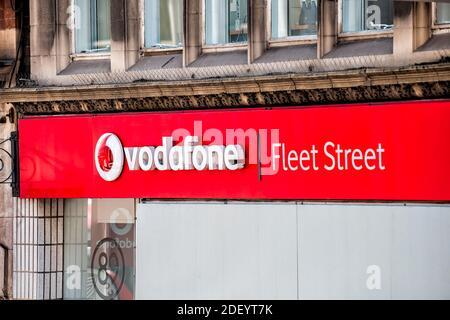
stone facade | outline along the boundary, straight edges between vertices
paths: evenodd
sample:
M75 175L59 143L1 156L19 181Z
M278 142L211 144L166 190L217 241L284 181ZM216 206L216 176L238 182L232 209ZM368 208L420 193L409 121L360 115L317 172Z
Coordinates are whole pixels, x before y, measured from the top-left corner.
M0 164L2 170L0 170L0 181L4 181L6 183L0 184L0 247L1 245L0 254L0 297L12 297L12 259L13 237L13 220L14 216L13 205L12 190L10 184L10 179L6 180L11 173L12 158L6 153L11 151L11 145L9 141L5 141L0 147L0 158L2 161ZM15 125L8 122L0 124L0 143L9 138L11 133L14 129ZM0 114L5 115L11 106L6 104L0 104Z
M13 241L13 221L14 217L12 192L8 180L4 183L0 185L0 299L12 297ZM18 42L18 28L19 22L14 8L11 7L11 1L1 0L0 3L0 89L4 86L9 86L17 50ZM11 131L14 131L15 126L6 115L12 107L9 103L0 103L0 144L0 181L4 181L11 173L11 159L6 152L11 152L10 145L8 141L1 143L10 137Z

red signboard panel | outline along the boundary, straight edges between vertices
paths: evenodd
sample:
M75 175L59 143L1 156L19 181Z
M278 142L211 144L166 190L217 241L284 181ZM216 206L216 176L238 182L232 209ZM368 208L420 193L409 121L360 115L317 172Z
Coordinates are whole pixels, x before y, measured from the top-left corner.
M31 117L19 121L20 185L21 198L130 198L181 199L260 199L347 200L450 201L450 100L413 102L263 109L253 109L100 115ZM225 155L210 153L204 163L215 162L198 169L189 166L193 149L183 148L186 137L198 137L200 146L218 145ZM237 163L239 145L245 153L245 162L239 168L231 165ZM175 153L162 140L170 138L182 147ZM158 162L160 168L152 167L150 158L159 148L160 153L153 160ZM200 148L196 152L205 156L212 149ZM229 166L218 160L222 155ZM179 166L175 168L177 158Z

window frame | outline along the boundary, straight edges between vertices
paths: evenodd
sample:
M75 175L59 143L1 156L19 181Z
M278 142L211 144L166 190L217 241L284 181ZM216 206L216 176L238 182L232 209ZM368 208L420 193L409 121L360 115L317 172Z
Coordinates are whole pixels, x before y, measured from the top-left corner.
M174 48L150 48L146 47L145 42L145 34L146 30L145 19L145 0L139 0L139 9L140 29L139 36L140 52L140 56L152 56L156 55L175 54L180 54L183 52L185 44L183 42L181 46ZM184 27L185 21L182 21L183 37L185 32ZM184 9L184 1L179 0L183 2L183 11Z
M337 22L338 23L337 30L337 35L338 41L342 41L346 42L362 40L370 40L386 38L393 38L395 25L391 30L368 30L353 32L343 32L343 0L337 0L336 4L337 16L338 17ZM395 20L395 12L393 17Z
M304 45L317 44L318 34L314 35L294 36L289 36L281 38L272 38L272 0L267 0L266 17L266 33L268 48L277 47L291 46L300 45ZM320 25L319 16L319 12L317 12L317 19L318 17L317 26L317 32L319 29L319 23ZM318 8L319 11L319 5Z
M435 34L449 33L450 31L450 23L438 23L437 20L437 3L435 2L430 3L432 4L432 33Z
M200 0L201 12L201 35L202 49L202 53L215 53L235 51L239 51L248 50L249 44L249 33L250 29L249 26L249 22L247 22L247 41L234 43L216 44L212 45L206 44L206 0ZM247 11L247 18L249 14Z
M76 42L76 30L69 28L69 33L70 53L69 57L71 61L94 60L111 59L111 50L107 51L77 53ZM71 17L70 21L73 25L75 22L75 0L70 0L70 13ZM111 37L111 43L112 41L112 35Z

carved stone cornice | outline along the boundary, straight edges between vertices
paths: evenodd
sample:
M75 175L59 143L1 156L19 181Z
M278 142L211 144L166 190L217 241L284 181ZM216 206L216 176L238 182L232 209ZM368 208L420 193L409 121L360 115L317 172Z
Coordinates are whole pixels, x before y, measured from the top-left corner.
M196 80L186 82L145 83L122 85L52 88L17 89L3 91L0 97L0 102L8 102L13 104L20 115L99 113L141 111L160 111L196 109L249 107L266 106L270 107L281 106L366 102L446 98L450 98L450 63L425 66L418 66L400 70L362 70L314 75L286 75L251 78L224 79L205 81Z
M41 102L22 102L14 103L17 111L22 115L55 114L102 113L144 111L166 111L213 108L231 108L244 107L306 105L338 103L371 102L416 99L427 99L446 98L450 97L450 81L432 83L387 85L381 86L365 86L346 88L336 88L282 91L251 93L228 93L193 96L165 96L150 98L128 98L92 100L45 101Z

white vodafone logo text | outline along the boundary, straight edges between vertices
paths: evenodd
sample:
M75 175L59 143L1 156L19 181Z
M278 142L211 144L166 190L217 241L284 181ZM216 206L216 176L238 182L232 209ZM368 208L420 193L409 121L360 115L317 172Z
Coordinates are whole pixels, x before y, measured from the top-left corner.
M106 181L111 182L117 180L120 176L122 172L124 164L124 158L123 147L121 142L119 138L115 135L111 133L106 133L100 137L97 143L95 151L95 161L97 170L100 176Z
M174 171L195 170L199 171L208 170L238 170L244 168L245 162L245 153L243 147L239 145L202 145L201 138L196 136L188 136L184 138L182 143L175 145L172 137L163 137L161 146L155 147L151 146L135 147L123 147L119 138L115 135L111 133L106 133L98 140L95 152L95 157L97 170L102 178L106 181L111 182L117 180L122 172L126 161L129 171L166 171L170 170Z

